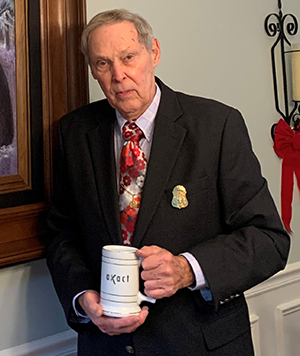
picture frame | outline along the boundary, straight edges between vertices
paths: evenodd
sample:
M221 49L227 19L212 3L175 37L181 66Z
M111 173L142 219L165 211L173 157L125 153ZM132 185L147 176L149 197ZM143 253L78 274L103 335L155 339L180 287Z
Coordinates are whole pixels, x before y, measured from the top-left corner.
M17 174L6 176L0 176L0 267L44 257L44 246L42 240L45 227L44 221L49 207L52 191L53 156L56 144L56 124L60 117L68 112L86 104L88 100L88 85L87 68L83 56L80 52L80 36L86 21L86 5L84 0L15 0L16 30L16 70L18 79L17 86L17 116L18 170ZM39 18L33 18L37 13Z
M29 86L29 68L28 45L28 29L27 25L28 13L25 1L15 1L14 9L11 9L15 16L9 15L8 6L3 6L3 17L15 22L14 30L15 36L15 43L11 46L15 49L9 52L15 53L15 61L12 61L7 58L6 62L12 62L12 68L11 72L15 72L15 84L10 86L11 97L16 99L16 103L12 103L13 112L17 111L14 116L18 118L16 125L15 141L17 144L11 151L17 150L17 166L18 170L17 174L5 175L0 175L0 194L21 190L30 189L31 182L30 167L30 147L28 144L30 141L29 132L30 123ZM5 158L1 158L0 166L2 165ZM8 4L8 1L2 1L1 4ZM14 1L9 0L11 4ZM4 99L10 99L6 97Z

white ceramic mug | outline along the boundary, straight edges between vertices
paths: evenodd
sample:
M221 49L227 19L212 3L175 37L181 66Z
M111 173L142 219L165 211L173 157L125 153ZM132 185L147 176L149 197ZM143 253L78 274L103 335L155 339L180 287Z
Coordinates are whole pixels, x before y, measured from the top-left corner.
M101 288L100 296L101 298L100 302L103 309L103 314L112 317L125 317L131 315L137 315L141 312L140 303L144 301L155 303L155 299L143 295L139 290L139 268L142 261L136 255L137 249L133 247L120 245L108 245L103 247L102 252Z

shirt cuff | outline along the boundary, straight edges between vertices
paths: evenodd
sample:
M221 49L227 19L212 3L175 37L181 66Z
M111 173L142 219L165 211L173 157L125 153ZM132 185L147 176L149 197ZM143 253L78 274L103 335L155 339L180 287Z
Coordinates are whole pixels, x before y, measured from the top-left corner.
M85 314L83 310L80 313L78 310L76 306L76 305L78 302L78 297L87 291L83 291L79 293L73 298L72 303L73 308L77 317L81 318L81 322L86 323L90 321L90 318Z
M208 284L201 267L196 259L191 253L187 252L180 254L185 257L189 263L191 267L195 277L195 284L189 287L190 290L193 291L199 290L201 294L206 301L211 301L213 298Z

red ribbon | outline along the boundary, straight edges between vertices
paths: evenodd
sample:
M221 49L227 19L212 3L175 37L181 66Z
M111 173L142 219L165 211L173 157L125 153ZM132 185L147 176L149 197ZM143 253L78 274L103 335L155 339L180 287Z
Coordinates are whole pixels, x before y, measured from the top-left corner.
M292 200L293 196L294 172L297 180L298 189L300 189L300 131L291 129L287 122L282 119L280 119L275 129L274 146L274 151L282 160L281 198L281 215L283 223L287 231L292 232L290 225L292 214Z

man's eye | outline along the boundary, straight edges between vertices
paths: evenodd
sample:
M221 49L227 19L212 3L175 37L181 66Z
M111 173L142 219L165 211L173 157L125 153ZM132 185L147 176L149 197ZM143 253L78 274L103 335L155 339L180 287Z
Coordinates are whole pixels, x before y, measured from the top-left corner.
M127 55L125 58L125 60L130 60L135 56L131 55Z
M98 61L97 64L98 67L103 67L108 63L105 61Z

